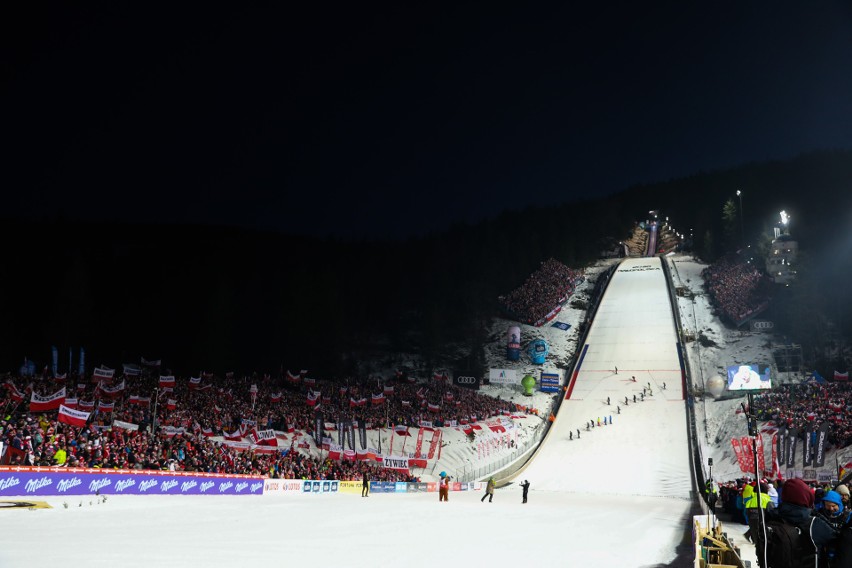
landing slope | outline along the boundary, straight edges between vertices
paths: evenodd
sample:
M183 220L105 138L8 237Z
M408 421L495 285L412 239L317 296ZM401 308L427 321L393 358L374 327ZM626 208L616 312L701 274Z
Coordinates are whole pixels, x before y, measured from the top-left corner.
M551 432L538 454L522 475L541 490L618 495L689 499L691 490L685 411L685 397L674 324L660 258L625 259L616 269L592 324L576 370ZM611 424L598 427L597 420L606 417ZM587 431L586 423L595 421L595 427ZM643 386L646 395L642 401Z

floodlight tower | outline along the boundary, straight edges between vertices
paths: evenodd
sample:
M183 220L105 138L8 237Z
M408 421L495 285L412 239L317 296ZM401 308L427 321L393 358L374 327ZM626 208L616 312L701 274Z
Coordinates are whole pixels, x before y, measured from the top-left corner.
M739 213L741 224L741 246L745 246L744 237L744 225L743 212L742 197L742 193L740 189L735 192L739 199L739 204L740 206Z

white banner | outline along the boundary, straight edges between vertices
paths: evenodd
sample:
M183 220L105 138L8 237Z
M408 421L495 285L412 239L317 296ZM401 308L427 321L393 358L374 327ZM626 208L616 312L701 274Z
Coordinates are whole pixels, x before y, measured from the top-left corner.
M383 467L387 469L402 470L409 470L409 462L407 457L401 456L383 456Z
M139 427L137 424L135 424L118 420L114 420L112 424L113 427L131 431L138 431Z
M517 373L515 370L505 369L489 369L489 380L491 384L519 385L519 382L517 377Z

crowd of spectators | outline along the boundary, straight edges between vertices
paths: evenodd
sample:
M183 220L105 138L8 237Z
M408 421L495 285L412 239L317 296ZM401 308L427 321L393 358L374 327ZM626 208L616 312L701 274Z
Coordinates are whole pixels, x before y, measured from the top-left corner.
M100 384L74 376L60 382L51 377L8 377L0 390L0 404L3 408L0 432L10 449L6 459L13 464L28 465L170 470L259 475L286 478L360 479L366 467L373 480L402 481L412 480L408 473L378 468L374 462L323 460L321 452L310 452L312 435L319 411L327 428L340 421L363 420L368 428L382 428L394 425L417 426L426 421L437 427L461 424L517 412L515 404L448 384L446 380L415 381L402 374L387 382L377 378L343 381L321 380L313 381L302 375L237 377L204 375L191 384L190 378L177 378L170 390L160 387L160 369L150 369L138 375L125 375L111 380L107 389L125 386L114 398L105 396ZM65 386L67 399L75 396L79 403L98 400L87 424L81 428L58 421L58 411L29 412L31 393L47 397ZM260 452L226 443L221 437L243 430L246 442L251 429L277 431L281 437L278 450ZM100 402L113 403L113 411L97 411ZM130 429L115 426L115 420L130 425ZM330 437L337 432L323 432Z
M828 447L844 447L852 443L852 385L845 382L821 383L811 381L806 383L778 385L771 391L754 396L754 412L758 420L773 421L776 425L798 430L802 440L807 430L816 430L823 423L829 423L828 438Z
M564 302L574 291L576 286L583 281L583 271L569 268L555 259L551 258L541 263L540 267L527 278L523 285L509 293L498 298L498 302L507 315L520 322L533 325L541 321L558 306Z
M705 286L710 295L714 305L722 317L735 325L739 325L766 309L769 301L768 288L770 284L768 278L763 275L759 269L735 256L727 256L701 271Z

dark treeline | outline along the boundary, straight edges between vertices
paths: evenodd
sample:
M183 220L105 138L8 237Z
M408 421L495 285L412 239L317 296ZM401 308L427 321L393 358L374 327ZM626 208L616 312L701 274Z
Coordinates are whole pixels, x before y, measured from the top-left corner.
M7 220L0 224L3 276L0 280L0 370L15 370L25 356L46 365L51 344L60 347L60 368L67 366L67 346L86 347L88 366L139 361L139 357L160 358L177 373L196 373L202 370L277 371L280 365L340 376L353 372L351 354L366 349L415 350L437 363L446 343L462 343L474 352L486 339L483 322L496 313L496 297L519 286L541 261L551 256L573 268L595 260L606 239L623 239L651 208L669 216L678 231L695 234L694 250L710 261L740 244L723 221L723 208L739 188L743 193L745 242L756 244L768 238L782 208L793 216L792 230L803 250L801 284L781 292L782 307L776 314L792 333L799 327L818 325L828 312L847 333L852 322L848 282L852 272L852 191L852 153L834 152L805 155L788 161L756 164L653 185L637 186L609 198L506 213L476 225L458 225L442 233L400 242L326 240L225 228L112 224L84 224L61 220L34 222Z

